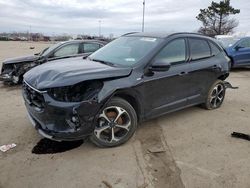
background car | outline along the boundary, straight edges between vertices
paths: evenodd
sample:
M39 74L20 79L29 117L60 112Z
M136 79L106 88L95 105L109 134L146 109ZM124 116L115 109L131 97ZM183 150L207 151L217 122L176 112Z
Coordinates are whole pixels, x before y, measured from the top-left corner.
M41 64L54 60L79 56L87 56L94 52L108 43L104 41L94 40L73 40L71 41L61 42L51 46L45 49L41 52L37 54L30 56L15 58L8 59L3 62L2 64L2 68L0 78L0 80L5 82L17 84L22 82L22 78L25 72L38 65Z
M229 59L221 46L211 38L196 34L182 33L167 34L145 33L134 33L125 35L115 40L92 54L86 59L72 58L45 64L28 71L24 76L23 89L23 95L30 120L39 133L47 138L57 140L78 140L90 136L93 143L102 147L114 147L126 142L134 133L139 122L154 118L161 115L195 105L203 104L206 109L216 109L222 105L225 95L225 80L229 75Z
M224 48L228 56L230 57L231 61L231 68L241 67L250 66L250 37L246 37L239 39L232 37L226 37L218 39L217 39L221 44Z

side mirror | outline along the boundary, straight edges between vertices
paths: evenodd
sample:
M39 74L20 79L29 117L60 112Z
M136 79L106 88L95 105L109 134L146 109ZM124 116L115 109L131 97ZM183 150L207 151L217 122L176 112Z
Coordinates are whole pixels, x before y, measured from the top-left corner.
M239 45L238 44L235 48L236 52L237 51L242 48L245 48Z
M170 69L171 65L171 64L167 62L155 61L149 68L149 70L155 72L153 71L158 72L168 71Z
M50 54L47 58L47 59L51 59L55 58L54 53Z

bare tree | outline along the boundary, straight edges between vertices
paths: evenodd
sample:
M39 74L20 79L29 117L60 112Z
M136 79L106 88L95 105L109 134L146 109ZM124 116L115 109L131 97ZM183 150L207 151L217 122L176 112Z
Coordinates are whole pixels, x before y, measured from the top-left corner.
M238 22L237 20L233 18L229 18L230 15L234 15L240 13L240 9L234 9L230 4L230 0L225 0L218 3L217 3L213 1L209 7L205 9L200 9L200 12L196 18L200 21L202 22L202 27L197 31L200 33L210 36L220 35L232 33L234 28L238 26Z

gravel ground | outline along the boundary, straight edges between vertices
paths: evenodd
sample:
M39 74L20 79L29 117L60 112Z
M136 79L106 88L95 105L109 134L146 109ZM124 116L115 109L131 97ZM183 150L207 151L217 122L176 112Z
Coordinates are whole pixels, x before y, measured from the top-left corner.
M34 146L42 139L33 128L28 120L22 98L20 86L8 87L0 83L0 145L16 142L17 147L5 153L0 152L0 188L23 187L27 188L59 187L103 188L108 187L120 188L173 187L184 187L191 188L200 187L204 188L209 187L227 188L232 187L250 187L250 157L250 141L233 138L229 135L234 131L237 131L250 134L250 69L237 69L232 72L228 80L235 86L239 86L239 90L228 90L223 106L219 109L213 111L209 111L196 107L190 108L169 114L142 124L133 138L127 143L120 147L107 149L101 149L86 141L77 148L62 153L38 155L31 152ZM36 53L51 44L47 43L12 42L0 42L0 61L2 62L5 58ZM161 148L164 152L151 154L148 150L155 147ZM36 48L31 50L31 46Z

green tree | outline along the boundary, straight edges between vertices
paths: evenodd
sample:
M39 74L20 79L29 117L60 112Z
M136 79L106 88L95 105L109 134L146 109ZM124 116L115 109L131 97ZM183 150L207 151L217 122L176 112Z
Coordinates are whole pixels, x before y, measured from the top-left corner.
M212 1L211 5L208 8L204 9L200 9L200 12L196 18L200 21L202 22L202 26L198 31L198 32L209 36L222 35L228 34L233 32L233 29L238 26L238 22L237 20L233 18L229 18L230 15L234 15L240 13L240 9L234 9L230 4L230 0L223 0L225 1L220 1L219 3Z

